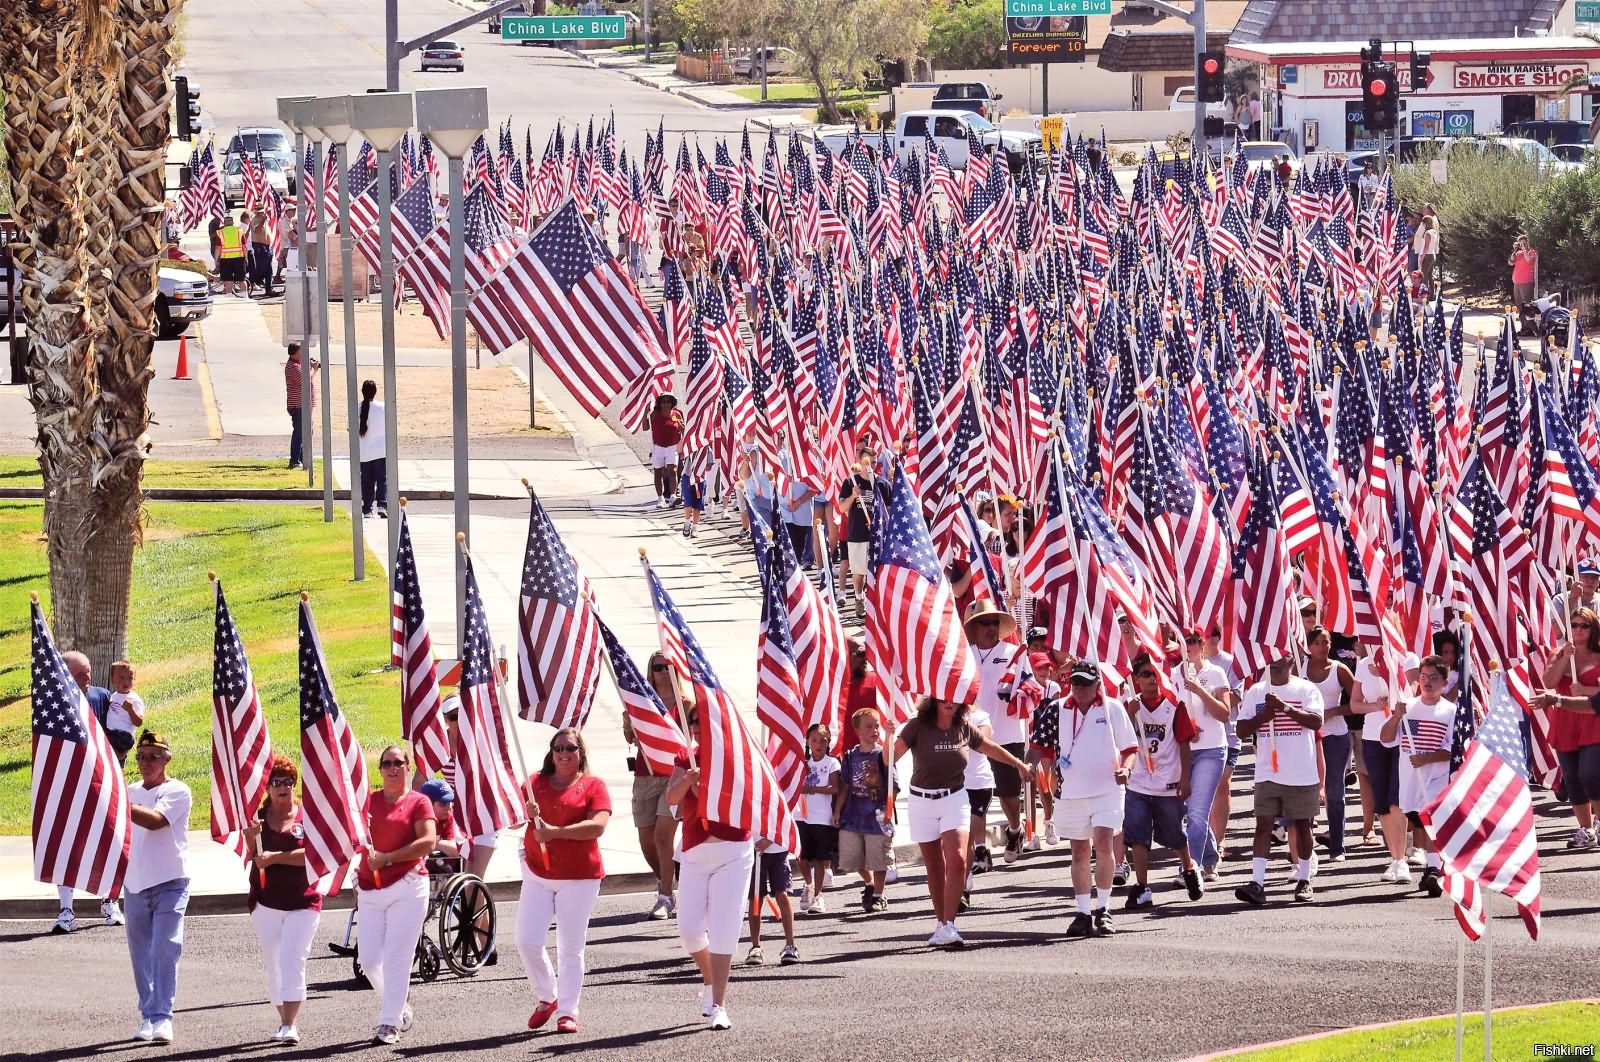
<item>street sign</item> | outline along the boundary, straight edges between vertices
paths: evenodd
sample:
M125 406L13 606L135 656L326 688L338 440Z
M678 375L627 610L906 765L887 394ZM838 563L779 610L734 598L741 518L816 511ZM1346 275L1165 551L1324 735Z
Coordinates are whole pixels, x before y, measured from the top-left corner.
M1112 11L1111 0L1006 0L1005 13L1008 18L1017 17L1078 16L1085 15L1110 15Z
M1575 7L1575 18L1578 23L1584 23L1593 24L1600 23L1600 0L1577 0Z
M626 38L626 19L621 16L504 16L501 21L501 36L503 40L532 40L541 41L598 39L619 40Z
M1043 150L1048 154L1053 154L1061 141L1064 128L1064 117L1058 114L1042 116L1039 123L1039 130L1041 134Z

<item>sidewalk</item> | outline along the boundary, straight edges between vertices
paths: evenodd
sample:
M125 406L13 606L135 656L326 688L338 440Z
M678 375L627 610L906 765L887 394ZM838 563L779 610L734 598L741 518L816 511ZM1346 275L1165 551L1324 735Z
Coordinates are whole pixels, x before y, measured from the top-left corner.
M645 62L642 53L622 53L612 49L575 50L571 53L600 69L618 73L642 85L718 110L778 109L788 112L751 117L751 125L758 128L775 129L810 124L814 106L774 101L750 100L724 87L691 80L678 75L673 64Z

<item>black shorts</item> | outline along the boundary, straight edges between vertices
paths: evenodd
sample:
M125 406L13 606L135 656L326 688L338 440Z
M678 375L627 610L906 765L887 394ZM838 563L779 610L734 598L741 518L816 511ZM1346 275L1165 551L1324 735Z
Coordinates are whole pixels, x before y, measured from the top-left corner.
M1419 829L1423 828L1423 824L1420 818L1420 814L1417 811L1405 812L1405 817L1408 824L1413 828Z
M971 815L975 817L987 818L995 790L991 788L966 789Z
M805 822L797 822L800 841L800 858L808 862L836 862L838 857L838 840L839 832L837 827Z
M246 280L245 259L241 258L222 258L218 264L219 278L224 281L242 281Z
M752 872L758 888L758 897L771 897L788 893L791 885L790 854L786 851L773 853L769 852L759 852Z
M1379 742L1362 738L1362 753L1367 769L1369 789L1372 795L1375 814L1384 815L1399 804L1399 748L1385 746Z
M993 764L993 771L995 778L995 794L1004 799L1015 799L1021 797L1023 780L1022 774L1010 765L996 760ZM1017 742L1004 744L1004 748L1020 760L1024 757L1025 743Z

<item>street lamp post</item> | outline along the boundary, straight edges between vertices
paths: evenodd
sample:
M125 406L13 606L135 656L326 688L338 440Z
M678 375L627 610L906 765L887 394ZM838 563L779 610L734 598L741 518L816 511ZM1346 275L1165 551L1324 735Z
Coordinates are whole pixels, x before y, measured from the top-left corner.
M315 461L310 459L312 423L311 382L309 340L309 327L310 290L303 254L300 261L301 291L300 343L301 347L301 384L302 404L300 414L302 441L301 454L304 461L309 486L315 486ZM299 104L312 98L307 96L278 97L277 106L279 119L294 132L296 168L304 155L304 134L297 121ZM297 210L297 239L302 249L305 241L305 212ZM285 304L289 301L285 291ZM296 186L304 184L301 179Z
M302 101L295 108L296 119L307 140L313 156L312 174L303 173L304 152L298 157L295 164L302 170L297 179L297 213L302 234L298 257L302 273L312 262L311 247L316 245L317 305L322 392L323 505L325 522L333 521L334 495L332 472L332 436L331 375L327 312L328 292L327 275L322 258L324 220L321 216L324 193L322 146L326 135L317 122L319 101L313 98ZM316 213L315 226L308 225L314 208Z
M339 222L346 373L348 455L354 580L364 580L364 527L357 495L360 473L357 379L358 374L354 316L355 312L354 293L351 288L353 241L349 213L350 207L348 181L349 164L348 147L352 134L349 96L324 97L315 102L316 123L331 142L336 158L339 193ZM324 195L319 201L319 206L327 201Z
M399 510L398 440L394 316L394 268L392 239L390 170L393 164L393 150L413 123L413 100L411 94L389 92L350 96L351 123L376 150L378 161L377 172L379 211L382 347L384 383L387 487L387 510L394 515L388 522L388 551L391 589L393 585L393 561L398 552Z
M468 536L470 502L465 329L466 300L464 271L463 158L488 125L486 88L471 87L419 91L416 95L417 127L448 157L449 237L451 304L452 388L455 523L458 536ZM458 647L464 645L465 553L457 549L456 560Z

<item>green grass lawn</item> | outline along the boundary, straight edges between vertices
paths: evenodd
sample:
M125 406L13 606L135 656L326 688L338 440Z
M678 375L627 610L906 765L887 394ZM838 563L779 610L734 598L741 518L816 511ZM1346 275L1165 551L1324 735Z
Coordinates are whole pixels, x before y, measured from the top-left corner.
M144 486L226 489L306 488L306 473L302 470L290 470L282 460L241 459L237 460L189 460L179 461L147 460L144 465ZM0 488L41 488L42 479L37 460L31 456L0 456ZM317 481L320 486L320 461Z
M174 773L193 789L196 811L191 824L199 829L208 821L214 602L207 570L218 572L257 684L274 744L298 760L297 609L299 591L309 591L336 695L367 755L376 778L375 757L384 742L399 738L399 672L379 671L389 660L386 578L369 550L366 581L351 582L350 521L341 510L325 525L318 504L157 503L149 505L143 548L136 552L128 655L138 674L136 688L147 704L147 722L168 737L174 746ZM30 689L28 591L37 591L48 609L47 558L40 534L42 507L38 502L0 501L0 587L4 587L4 622L0 622L0 780L0 833L19 834L29 830Z
M1454 1017L1446 1017L1406 1023L1378 1030L1345 1032L1294 1045L1226 1056L1225 1062L1368 1062L1377 1058L1390 1062L1433 1062L1454 1057ZM1587 1046L1591 1059L1600 1036L1600 1003L1573 1002L1494 1011L1492 1050L1494 1060L1523 1060L1536 1058L1535 1045ZM1483 1058L1483 1030L1481 1013L1465 1015L1462 1058Z
M768 102L775 102L819 104L820 100L814 86L809 82L768 82ZM847 88L838 90L834 96L835 102L841 104L859 101L870 101L879 98L883 93L871 90ZM761 89L759 83L751 86L730 89L735 94L752 101L761 101Z

